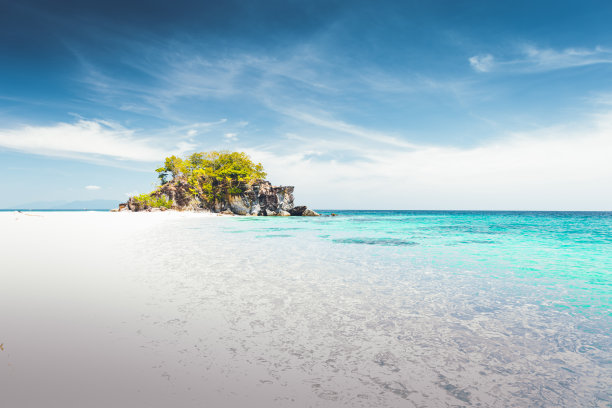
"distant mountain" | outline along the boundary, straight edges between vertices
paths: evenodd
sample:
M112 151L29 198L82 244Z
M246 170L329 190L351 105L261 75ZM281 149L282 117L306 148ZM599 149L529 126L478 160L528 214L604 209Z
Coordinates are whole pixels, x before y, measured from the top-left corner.
M43 201L26 203L12 206L5 209L17 209L40 210L81 210L85 209L92 210L103 210L117 208L121 200L88 200L84 201Z
M62 205L66 204L69 202L64 200L65 201L44 201L30 202L22 204L14 205L6 207L3 207L3 209L50 209Z

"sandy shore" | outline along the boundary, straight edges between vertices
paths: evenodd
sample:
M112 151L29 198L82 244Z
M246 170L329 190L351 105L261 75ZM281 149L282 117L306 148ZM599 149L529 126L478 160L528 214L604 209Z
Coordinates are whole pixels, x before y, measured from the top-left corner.
M169 211L156 213L54 212L0 212L0 248L2 252L2 267L0 273L0 369L0 406L17 408L28 407L119 407L168 406L174 398L168 388L168 379L150 368L160 362L146 347L137 331L145 329L145 325L129 325L125 322L139 322L142 315L152 312L148 305L154 295L149 286L142 284L136 251L140 240L165 223L187 219L209 218L217 216L204 213L186 213Z

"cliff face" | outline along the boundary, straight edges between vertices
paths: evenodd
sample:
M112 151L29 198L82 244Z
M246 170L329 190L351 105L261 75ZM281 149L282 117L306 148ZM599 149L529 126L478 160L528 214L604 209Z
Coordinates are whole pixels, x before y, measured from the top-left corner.
M218 212L230 210L232 213L240 215L263 215L267 216L282 215L290 215L289 211L294 207L293 186L272 186L270 182L263 180L254 185L242 194L230 196L228 202L217 203L215 210Z
M188 184L180 181L168 183L161 186L152 196L168 199L172 202L171 209L182 211L209 211L227 214L261 216L318 216L319 214L303 206L294 207L293 186L272 186L270 182L265 180L259 180L250 186L242 194L231 195L226 199L211 204L190 193ZM133 211L149 211L157 209L140 202L131 196L124 208Z

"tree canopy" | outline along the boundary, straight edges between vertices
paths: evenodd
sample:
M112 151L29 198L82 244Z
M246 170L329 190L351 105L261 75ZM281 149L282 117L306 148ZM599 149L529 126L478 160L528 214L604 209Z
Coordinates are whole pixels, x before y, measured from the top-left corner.
M261 163L255 164L245 152L213 151L207 152L194 153L186 158L181 158L174 155L166 158L163 166L156 169L161 185L171 182L181 182L189 184L191 194L199 195L211 203L231 195L242 193L247 186L256 180L265 178L266 174Z

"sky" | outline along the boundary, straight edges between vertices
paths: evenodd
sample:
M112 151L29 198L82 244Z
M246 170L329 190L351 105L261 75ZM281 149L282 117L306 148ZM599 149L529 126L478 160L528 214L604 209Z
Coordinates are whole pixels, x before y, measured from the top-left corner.
M244 151L263 164L273 185L295 185L296 203L323 209L612 210L612 4L608 1L317 1L90 1L0 0L0 133L0 209L34 201L110 199L125 201L129 195L151 191L157 182L155 170L166 156L221 149Z

